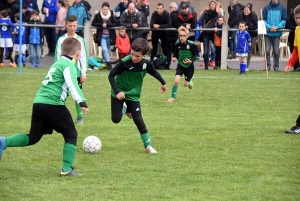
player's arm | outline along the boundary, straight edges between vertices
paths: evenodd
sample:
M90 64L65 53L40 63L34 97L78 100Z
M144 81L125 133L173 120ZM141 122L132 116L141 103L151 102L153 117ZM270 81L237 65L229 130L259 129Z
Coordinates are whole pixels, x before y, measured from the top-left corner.
M298 48L299 47L295 46L294 47L291 57L290 57L286 66L284 70L285 73L289 73L290 69L297 63L298 60L299 62Z
M54 57L54 61L57 61L61 56L61 49L62 41L59 39L61 38L59 38L56 44L55 54Z
M86 78L86 75L88 63L87 57L88 55L86 45L83 39L81 41L81 52L79 62L80 60L81 70L81 74L82 78L81 78L82 80L80 81L84 82Z
M115 76L116 76L122 72L122 70L123 72L125 68L124 61L123 63L122 61L118 63L110 72L108 76L109 81L111 86L113 90L116 95L120 93L121 92L117 86L117 84L115 80Z
M86 113L88 112L88 108L85 97L84 96L81 90L78 85L76 73L75 68L74 66L68 66L64 69L63 74L63 76L65 80L66 85L69 90L72 97L79 105L84 111Z

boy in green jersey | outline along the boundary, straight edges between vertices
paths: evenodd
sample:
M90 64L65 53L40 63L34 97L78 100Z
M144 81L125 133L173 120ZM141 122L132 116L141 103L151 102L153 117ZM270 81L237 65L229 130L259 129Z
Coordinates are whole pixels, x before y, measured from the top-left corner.
M8 137L0 137L0 159L3 151L8 147L21 147L33 145L40 141L44 134L52 134L53 130L62 134L65 142L63 149L63 163L60 176L82 176L73 170L75 156L77 148L76 149L77 138L78 134L70 113L65 105L65 101L70 93L73 98L80 106L84 113L88 112L86 101L78 85L76 78L76 68L74 64L79 60L81 48L80 42L74 38L69 38L64 41L62 47L62 57L53 64L50 68L47 75L44 79L37 93L33 103L31 126L29 133L30 134L18 133Z
M147 72L148 73L157 79L161 84L160 89L161 93L166 91L166 83L158 71L155 70L152 63L148 60L143 57L148 52L149 48L148 42L144 39L140 38L135 40L134 40L131 46L131 55L124 57L112 70L109 74L108 78L110 82L112 88L111 93L111 118L114 123L119 123L121 120L123 115L126 111L125 106L123 109L123 104L126 103L127 107L127 112L131 113L133 120L139 131L146 151L148 153L157 153L157 151L151 146L150 135L143 120L141 112L140 97L142 90L143 80Z
M193 62L195 61L198 54L198 50L196 44L192 41L186 40L188 39L189 31L186 27L182 26L178 29L179 42L175 44L174 50L174 54L172 60L173 62L178 61L178 65L177 65L174 83L172 89L171 98L167 100L169 101L167 102L174 102L176 98L178 86L180 80L183 74L185 77L184 86L186 87L188 86L191 90L193 87L192 79L194 72L194 64Z
M67 33L61 36L58 40L56 45L55 54L55 61L57 61L61 56L62 44L65 39L71 37L75 38L79 40L81 45L81 52L80 57L77 63L76 62L77 72L77 78L80 89L82 89L82 85L86 80L86 75L88 63L88 55L86 47L84 40L81 36L77 35L76 32L78 25L76 16L72 15L69 15L66 19L66 24L65 26L67 30ZM79 106L75 101L75 105L77 113L77 124L83 124L83 113Z

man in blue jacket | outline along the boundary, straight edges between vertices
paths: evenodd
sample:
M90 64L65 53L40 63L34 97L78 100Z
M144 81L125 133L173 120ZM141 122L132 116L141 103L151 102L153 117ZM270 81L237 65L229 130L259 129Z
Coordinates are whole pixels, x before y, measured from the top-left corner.
M273 64L274 71L279 71L279 52L280 38L282 34L283 33L278 30L284 28L287 20L287 13L286 8L278 1L280 0L271 0L271 2L265 7L264 7L262 15L263 15L263 19L267 30L267 34L265 38L267 65L269 71L271 67L270 56L270 54L271 44L273 48L274 60L274 66Z
M78 26L84 26L85 21L89 20L88 19L87 11L82 1L83 0L75 0L73 5L68 9L67 16L72 15L76 16L78 24ZM83 27L78 27L76 31L76 34L82 37L84 37L83 32Z

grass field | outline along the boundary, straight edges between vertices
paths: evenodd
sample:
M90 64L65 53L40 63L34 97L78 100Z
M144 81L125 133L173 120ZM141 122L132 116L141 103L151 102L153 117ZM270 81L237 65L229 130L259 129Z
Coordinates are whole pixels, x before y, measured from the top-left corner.
M168 103L174 78L175 71L160 71L167 82L167 93L161 94L158 90L160 83L147 74L145 80L141 102L144 120L151 135L153 147L158 151L158 155L148 155L144 151L138 131L133 122L125 116L117 126L110 121L110 87L107 77L108 71L89 72L83 91L88 102L90 113L84 117L84 125L76 126L79 132L78 151L75 163L76 170L84 175L79 178L62 178L58 177L61 166L63 139L59 134L45 135L39 143L30 147L6 149L0 162L0 200L155 200L202 200L263 200L300 200L300 135L286 135L283 131L294 125L300 111L299 72L289 74L270 72L268 79L263 71L251 71L245 76L239 76L236 70L218 71L211 71L196 70L194 77L194 89L184 88L181 80L176 103ZM32 102L43 78L46 74L47 68L35 69L25 68L21 75L16 69L0 68L1 93L0 135L8 136L19 132L28 133L30 125ZM101 140L103 145L100 153L92 155L85 153L81 148L83 139L90 135L97 135ZM70 97L67 104L74 118L75 116L74 101Z

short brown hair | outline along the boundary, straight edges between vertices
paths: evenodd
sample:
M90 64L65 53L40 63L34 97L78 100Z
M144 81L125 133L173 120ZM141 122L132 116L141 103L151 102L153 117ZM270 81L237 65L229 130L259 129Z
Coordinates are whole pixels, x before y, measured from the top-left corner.
M126 27L125 26L121 26L120 25L119 30L125 30L126 32Z
M14 17L16 20L20 20L20 13L16 13L14 16Z
M72 15L70 15L66 17L65 23L67 24L69 22L73 22L77 21L77 20L76 16Z
M300 5L299 5L295 7L294 11L294 15L299 14L300 14Z
M1 10L0 15L4 18L6 18L8 15L8 11L6 10Z
M81 50L81 43L76 38L70 37L68 38L67 38L63 41L62 46L62 55L66 55L70 56L75 54L77 52L75 51Z
M131 49L136 52L140 52L143 54L141 55L146 55L149 51L149 46L148 41L142 38L137 38L139 39L136 39L132 42Z
M38 10L32 10L31 13L31 15L35 15L33 14L38 15L40 14Z

